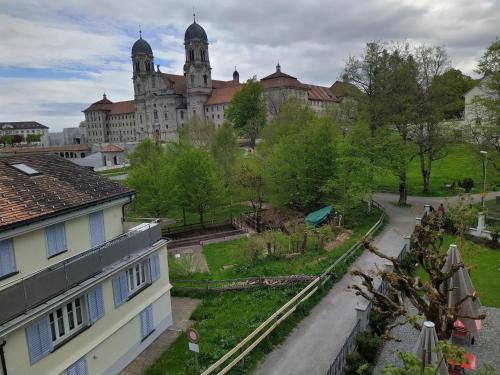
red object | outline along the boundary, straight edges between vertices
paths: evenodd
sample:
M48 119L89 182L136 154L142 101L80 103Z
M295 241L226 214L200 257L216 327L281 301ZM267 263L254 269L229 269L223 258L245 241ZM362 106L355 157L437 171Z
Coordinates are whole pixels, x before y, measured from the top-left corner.
M471 370L475 370L476 368L476 356L465 352L464 356L467 360L467 362L462 363L458 363L451 360L448 360L448 364L455 367L459 367L463 369Z

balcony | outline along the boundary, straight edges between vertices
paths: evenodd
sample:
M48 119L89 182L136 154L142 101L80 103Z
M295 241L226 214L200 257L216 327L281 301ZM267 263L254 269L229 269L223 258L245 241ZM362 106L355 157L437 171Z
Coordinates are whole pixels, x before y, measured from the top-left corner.
M141 224L127 232L99 246L65 260L50 267L16 281L0 291L0 325L18 316L96 275L100 273L107 267L118 261L147 248L162 238L159 224Z

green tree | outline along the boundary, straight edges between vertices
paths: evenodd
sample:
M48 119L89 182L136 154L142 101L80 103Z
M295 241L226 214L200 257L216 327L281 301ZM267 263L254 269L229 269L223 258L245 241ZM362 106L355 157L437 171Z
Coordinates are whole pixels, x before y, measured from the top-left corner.
M263 161L255 156L249 156L251 157L242 158L237 165L235 169L234 180L234 188L238 193L241 196L249 200L254 211L258 214L261 212L264 199L265 187L263 165Z
M500 171L500 39L497 38L488 48L480 59L476 70L479 74L483 75L482 86L486 92L486 95L476 99L477 102L485 111L486 118L474 126L475 138L481 147L495 151L495 155L487 155L495 168Z
M338 172L337 157L338 152L336 130L331 119L313 117L312 119L298 127L295 132L281 136L268 152L265 168L265 180L271 201L279 206L287 206L291 208L303 210L312 208L320 203L325 198L332 193L328 190L330 186L330 180L335 178Z
M225 183L228 185L234 172L234 166L238 152L237 138L233 125L225 121L223 125L216 130L211 143L210 151L213 158L222 171Z
M41 134L27 134L26 138L26 142L29 143L40 142L41 138Z
M224 188L215 163L207 152L196 148L187 146L177 157L171 172L171 186L176 204L180 207L198 212L201 225L204 225L204 214L207 208L219 204L223 196Z
M250 138L251 145L254 149L256 140L265 124L266 118L266 108L263 93L263 84L257 80L255 76L243 84L240 90L236 92L231 103L225 112L226 117L244 136Z
M171 201L167 193L169 190L169 164L163 162L165 155L163 147L159 144L152 141L148 138L141 142L136 149L129 157L131 164L128 174L127 184L136 190L136 194L133 205L134 209L140 216L149 215L156 217L161 217L171 205Z
M216 127L215 123L211 120L207 119L203 119L196 115L195 115L186 123L183 129L181 129L180 136L182 138L186 138L194 146L201 149L206 150L210 150L214 135L216 131Z

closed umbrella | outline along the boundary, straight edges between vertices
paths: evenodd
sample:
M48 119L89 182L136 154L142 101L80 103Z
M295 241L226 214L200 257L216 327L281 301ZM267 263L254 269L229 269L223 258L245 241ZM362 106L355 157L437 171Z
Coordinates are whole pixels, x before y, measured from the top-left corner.
M443 357L443 355L438 345L438 339L434 323L429 321L425 321L414 348L413 353L422 361L424 365L432 365L437 366L440 374L444 375L448 375L448 370L446 361Z
M460 301L468 295L474 296L473 298L469 298L462 302L459 307L458 310L459 315L468 316L478 316L480 313L481 305L479 300L476 296L476 291L472 284L468 271L463 266L456 271L452 277L448 279L448 306L453 307ZM447 273L453 266L462 262L457 246L452 244L449 248L447 253L447 257L444 265L442 271ZM478 329L475 320L462 318L460 320L466 329L476 338L478 334Z

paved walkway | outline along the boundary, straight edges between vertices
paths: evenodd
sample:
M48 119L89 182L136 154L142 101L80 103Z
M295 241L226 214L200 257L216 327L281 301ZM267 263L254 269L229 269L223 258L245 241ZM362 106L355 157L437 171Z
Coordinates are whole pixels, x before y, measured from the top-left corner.
M189 319L192 313L202 300L197 299L180 297L172 297L172 301L173 325L165 331L120 373L120 375L141 375L154 363L177 338L180 334L186 330L193 323Z
M358 278L354 279L348 272L315 307L307 317L303 319L282 344L266 357L256 370L254 374L263 375L324 375L340 350L345 340L354 327L357 321L355 308L358 303L366 304L365 300L361 297L356 296L349 286L359 282ZM404 237L412 233L415 223L415 218L421 215L425 204L429 203L435 205L444 202L444 198L408 197L409 208L400 208L394 204L397 200L397 194L376 194L374 198L384 207L389 217L389 223L380 235L374 240L374 244L386 254L396 256L400 251L404 243ZM383 265L383 260L368 252L364 252L348 270L360 269L364 271L373 270ZM499 193L489 194L490 200ZM449 198L448 202L453 202L455 198Z

